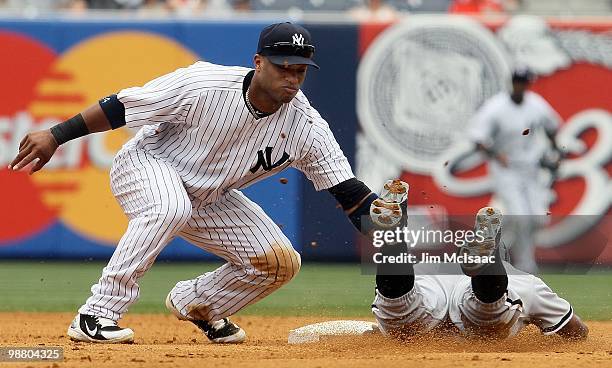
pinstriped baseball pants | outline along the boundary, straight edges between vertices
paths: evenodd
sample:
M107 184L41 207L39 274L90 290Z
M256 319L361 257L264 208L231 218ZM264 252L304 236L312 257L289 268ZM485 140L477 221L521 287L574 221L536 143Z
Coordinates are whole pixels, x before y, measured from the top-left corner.
M78 312L118 320L139 297L138 281L151 266L164 247L176 236L180 236L197 246L228 261L218 269L193 279L178 282L171 292L172 302L186 318L214 321L233 314L248 305L255 303L290 281L300 269L300 256L293 248L287 238L261 208L237 190L229 191L215 202L202 207L194 208L181 179L173 167L165 162L154 158L145 152L136 150L124 150L116 157L111 172L111 186L113 193L129 219L128 227L98 282L91 287L92 294Z

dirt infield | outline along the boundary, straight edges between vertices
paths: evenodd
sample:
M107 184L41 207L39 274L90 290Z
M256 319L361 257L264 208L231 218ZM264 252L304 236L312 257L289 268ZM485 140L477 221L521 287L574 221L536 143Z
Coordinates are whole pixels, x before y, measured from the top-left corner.
M73 315L64 313L0 313L0 346L62 346L65 350L65 362L0 363L0 367L49 367L53 368L94 366L107 368L116 367L247 367L251 368L292 366L307 367L384 367L389 365L418 367L491 367L492 362L495 366L510 367L612 367L612 322L588 322L592 334L586 342L568 343L555 336L543 337L534 329L528 329L515 338L504 342L488 343L465 343L452 338L428 338L403 344L377 336L338 338L308 345L287 345L288 330L308 324L332 319L319 317L259 317L249 316L233 318L246 330L249 337L247 343L236 346L210 344L191 324L179 321L168 315L128 315L121 323L136 330L136 343L129 345L96 345L71 342L66 338L65 330Z

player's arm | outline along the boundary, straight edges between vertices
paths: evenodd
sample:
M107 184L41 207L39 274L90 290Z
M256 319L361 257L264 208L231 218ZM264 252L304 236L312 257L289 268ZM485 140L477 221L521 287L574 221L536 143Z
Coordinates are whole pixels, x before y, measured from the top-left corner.
M544 129L546 136L551 144L551 148L555 151L562 153L558 146L556 142L556 136L560 122L560 118L551 107L549 112L545 118L544 123Z
M467 132L468 137L475 145L475 150L482 152L489 158L498 160L503 166L507 166L507 160L504 155L500 155L493 149L496 132L496 121L495 117L496 113L495 102L494 100L489 100L477 111L468 127Z
M565 338L575 340L583 340L588 336L589 330L588 328L576 314L573 315L569 322L562 328L556 333Z
M495 154L494 150L489 146L481 142L476 142L475 145L476 150L483 152L486 155L491 158L494 158Z
M182 122L187 115L185 111L200 92L193 84L193 80L183 77L191 72L188 68L181 68L175 71L157 78L140 87L133 87L121 90L117 95L111 95L104 98L75 116L47 130L28 134L22 141L19 148L19 153L11 163L9 167L15 170L21 169L34 161L39 160L31 167L30 174L39 170L49 161L59 146L64 143L91 133L100 132L118 128L125 125L136 127L149 124ZM154 109L142 108L142 106L154 106Z
M328 189L328 190L336 199L341 205L350 220L356 228L363 234L369 236L371 231L381 227L386 228L390 228L400 225L400 221L405 220L407 213L407 206L408 184L398 180L388 180L383 187L380 197L374 193L363 183L355 178L351 178ZM366 223L362 222L365 218Z
M364 184L353 177L329 189L330 193L336 198L355 227L364 235L370 237L378 230L392 229L396 226L406 226L407 216L407 199L409 187L407 183L397 180L388 180L384 185L380 193L380 197L374 193ZM386 298L398 298L408 293L414 287L414 271L411 264L390 264L382 263L377 265L376 278L376 285L377 293ZM384 256L397 256L406 250L406 243L382 245L380 251Z
M476 142L475 146L475 150L483 152L489 158L497 160L502 166L506 167L508 164L508 160L506 155L497 153L489 146L479 142Z
M533 294L530 302L527 306L526 312L532 322L540 328L541 332L545 335L549 335L556 334L568 339L579 340L586 338L589 331L587 327L576 314L568 301L560 297L538 277L532 276Z
M556 132L555 130L551 130L545 129L545 132L548 139L551 145L551 147L553 150L561 152L557 145L555 137L556 137Z
M558 147L556 143L555 137L558 130L561 124L562 118L546 100L541 96L537 94L532 95L540 110L542 115L541 120L544 130L553 150L561 153L561 151Z
M371 205L378 197L367 185L355 178L349 163L332 133L327 123L314 108L308 105L314 124L310 132L316 139L307 139L301 157L293 164L314 183L316 190L326 189L334 196L349 218L350 222L362 233L366 235L369 231L368 226L362 226L362 219L369 219Z
M355 178L351 178L340 183L328 189L342 207L349 219L357 229L357 230L362 231L362 216L369 215L370 207L373 201L379 197L374 193L362 182Z
M116 95L112 95L103 99L98 103L94 104L75 116L46 130L29 133L24 137L20 143L18 154L10 164L9 169L18 170L37 160L30 170L31 174L41 169L51 158L59 146L71 140L96 132L101 132L120 127L125 125L125 111L122 103L118 101Z
M544 130L548 139L550 143L550 149L543 156L540 161L541 166L548 169L552 174L556 173L560 165L561 161L567 154L557 146L555 138L555 131Z
M566 152L557 146L556 136L562 120L558 113L553 108L545 99L538 95L536 95L536 100L539 101L540 107L542 111L542 123L546 137L547 137L550 145L550 151L542 158L541 165L556 173L561 161L565 157Z

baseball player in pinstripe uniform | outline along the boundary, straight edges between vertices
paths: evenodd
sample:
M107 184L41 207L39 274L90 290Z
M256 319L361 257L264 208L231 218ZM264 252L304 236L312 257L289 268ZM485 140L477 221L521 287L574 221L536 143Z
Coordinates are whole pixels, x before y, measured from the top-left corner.
M246 333L227 318L243 308L260 300L290 281L300 269L300 256L279 228L258 206L239 190L291 166L301 170L318 190L326 189L337 199L354 225L361 230L361 216L368 216L370 205L377 197L368 187L355 178L350 166L326 122L310 104L300 89L309 66L319 68L312 58L315 50L309 32L301 26L282 22L267 27L261 31L253 69L199 62L153 80L140 87L128 88L104 98L74 117L47 130L31 133L24 138L10 167L16 171L33 162L30 173L40 170L50 159L59 145L81 136L124 126L141 128L133 139L127 142L115 157L110 174L112 192L129 219L128 228L89 297L68 329L68 336L79 341L112 343L133 341L133 330L117 326L117 322L140 295L138 282L172 238L180 236L201 248L221 257L227 262L215 271L177 283L167 296L166 307L179 318L195 323L212 342L237 343L245 340Z
M500 250L503 217L499 209L485 206L476 215L475 230L483 234L482 240L463 245L458 251L459 255L470 257L494 256L494 262L488 263L404 264L377 264L376 289L372 310L384 335L404 339L434 331L446 333L457 333L468 338L502 339L516 335L524 326L534 323L544 335L556 334L571 339L585 339L588 334L588 328L574 312L570 304L556 294L540 278L516 269L501 259ZM383 254L393 257L406 249L405 244L383 246ZM381 192L380 202L387 199Z

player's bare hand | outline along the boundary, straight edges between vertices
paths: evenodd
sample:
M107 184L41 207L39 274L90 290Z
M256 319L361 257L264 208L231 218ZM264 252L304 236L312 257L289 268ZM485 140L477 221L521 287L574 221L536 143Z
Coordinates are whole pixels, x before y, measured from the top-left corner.
M18 170L37 160L35 164L30 168L29 175L41 169L51 158L57 149L58 145L49 129L41 131L29 133L24 137L20 143L18 154L10 164L8 169Z

